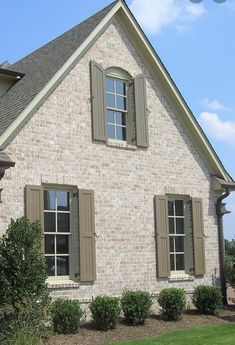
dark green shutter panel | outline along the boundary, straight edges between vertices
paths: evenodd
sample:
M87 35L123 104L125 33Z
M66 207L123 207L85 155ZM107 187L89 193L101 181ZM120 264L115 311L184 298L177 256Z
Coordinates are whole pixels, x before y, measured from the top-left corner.
M137 146L144 147L148 147L149 144L148 139L148 124L146 108L147 108L146 95L146 84L145 79L143 75L139 75L134 79L135 99L135 106L136 128L136 142Z
M96 267L95 244L95 231L94 208L94 192L90 190L79 190L79 226L80 248L80 281L84 282L88 282L96 280Z
M135 111L135 107L134 88L134 81L133 81L129 83L128 90L128 106L127 123L127 143L131 145L135 144L136 142L136 128Z
M170 264L169 260L170 256L169 251L169 237L168 214L168 201L166 196L155 196L155 214L156 236L156 240L157 262L157 273L158 277L163 278L169 277L170 273Z
M101 66L95 62L91 60L91 87L92 119L92 123L93 139L102 141L106 141L106 121L105 90L105 81L104 72Z
M192 198L192 209L193 231L194 253L194 272L196 276L205 274L205 255L204 238L203 217L202 199L198 198Z
M26 187L26 200L25 211L25 215L29 220L33 221L38 220L41 222L41 226L43 227L43 213L44 209L43 202L43 190L42 186L35 186L29 185L27 186Z

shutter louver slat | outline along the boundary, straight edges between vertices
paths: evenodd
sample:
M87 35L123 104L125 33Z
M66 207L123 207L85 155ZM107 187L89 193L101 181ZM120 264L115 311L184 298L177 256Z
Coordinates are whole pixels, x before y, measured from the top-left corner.
M90 65L91 71L91 92L92 114L92 125L93 139L95 140L106 141L106 123L105 92L105 87L104 72L101 66L92 60Z
M85 282L93 282L96 278L96 269L95 246L95 232L94 209L94 192L89 190L79 190L79 220L80 254L80 281Z
M157 261L157 274L159 278L165 278L169 277L170 273L169 250L169 239L168 212L168 208L167 197L163 196L155 196L155 215L156 235L156 239Z
M147 106L146 95L146 84L145 79L143 75L139 75L134 79L135 99L135 107L136 129L136 142L137 146L143 147L147 147L149 146L148 135L148 123L146 110Z
M192 207L193 227L193 231L194 253L194 272L196 276L199 275L204 275L205 273L205 253L204 238L203 217L202 199L198 198L193 198L192 201Z

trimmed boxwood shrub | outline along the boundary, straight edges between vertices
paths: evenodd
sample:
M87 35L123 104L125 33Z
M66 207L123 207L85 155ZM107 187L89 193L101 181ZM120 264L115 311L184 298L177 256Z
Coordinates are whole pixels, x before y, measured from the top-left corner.
M150 312L150 309L152 305L152 297L148 292L140 291L124 291L121 300L121 304L124 315L126 322L130 323L131 324L143 324L149 316Z
M200 313L207 314L215 314L216 310L222 307L222 295L220 290L219 287L212 286L206 285L200 285L195 288L193 295L193 302L196 307L199 311Z
M97 296L91 303L89 308L92 314L92 317L95 325L97 329L104 330L111 329L115 328L119 320L121 309L119 301L119 299L114 297L108 296Z
M70 300L59 298L53 302L50 309L51 311L51 318L53 326L53 328L56 333L67 334L72 334L78 332L79 329L81 324L81 319L83 315L83 313L79 301L75 300Z
M179 319L186 308L186 299L185 292L183 289L179 288L166 288L161 291L158 297L158 302L162 309L162 315L165 320L170 320L174 321Z

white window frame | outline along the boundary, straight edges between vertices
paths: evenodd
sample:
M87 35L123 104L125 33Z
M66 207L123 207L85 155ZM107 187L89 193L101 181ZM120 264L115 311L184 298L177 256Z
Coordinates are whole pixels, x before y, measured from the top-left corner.
M54 213L56 214L55 219L56 219L55 223L56 229L57 231L57 215L58 211L56 208L56 204L55 206L55 210L45 210L44 207L44 191L66 192L70 193L69 194L69 211L59 211L59 213L63 213L70 214L69 220L70 228L69 234L68 232L58 232L59 235L65 235L69 236L69 254L65 255L61 254L58 254L58 256L69 256L69 273L68 275L52 276L48 276L47 280L50 284L50 282L67 281L71 281L71 278L70 278L72 270L73 260L72 261L73 255L73 246L72 246L74 234L73 211L73 202L72 204L73 197L72 193L73 193L72 189L69 188L65 186L55 186L51 185L53 186L44 186L43 191L43 210L44 214L47 213ZM55 235L56 237L57 232L45 232L44 230L43 237L43 241L44 243L45 239L44 235ZM49 257L53 255L51 254L45 254L44 252L44 257ZM56 240L55 242L55 254L56 252ZM57 256L56 254L53 256ZM56 262L55 265L56 267Z
M186 209L186 199L185 197L175 196L168 196L168 202L170 201L174 201L174 214L170 216L168 211L168 223L169 225L169 220L170 218L174 220L174 234L171 234L169 230L169 256L174 255L174 265L176 269L176 256L177 254L182 255L184 255L184 270L170 270L170 274L171 276L180 275L185 275L185 271L186 263L185 261L186 257L186 250L187 252L186 244L187 228L186 230L187 221L186 216L187 218ZM170 250L170 238L175 238L177 237L183 237L184 239L184 251L182 252L176 252L175 247L175 240L174 243L174 250L172 253ZM182 216L176 216L175 207L175 203L176 199L183 202L183 207L184 215ZM184 233L182 234L177 234L176 231L176 219L184 219L183 225L184 227Z
M108 140L112 140L114 141L126 143L127 141L127 120L128 112L129 96L128 85L129 87L130 78L128 75L128 73L120 69L116 68L110 68L106 70L105 77L105 100L106 116L107 136ZM126 96L116 93L115 90L114 89L114 93L112 92L107 91L106 86L106 81L108 78L113 80L117 80L121 81L125 83L126 92ZM115 100L116 100L116 96L120 96L126 99L126 109L120 109L116 107L116 103L114 108L110 107L108 107L106 99L106 94L111 94L115 96ZM108 111L117 112L126 114L125 115L125 125L121 125L113 123L108 122L107 110ZM118 139L116 136L116 129L117 127L121 127L126 129L126 139L124 140ZM114 126L115 130L115 138L112 138L108 136L108 125L110 125Z

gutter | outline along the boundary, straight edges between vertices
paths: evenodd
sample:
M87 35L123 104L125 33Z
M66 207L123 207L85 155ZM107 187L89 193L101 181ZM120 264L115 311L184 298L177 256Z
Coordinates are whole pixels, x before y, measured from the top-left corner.
M218 220L218 232L219 252L220 273L221 286L221 290L223 299L223 305L227 305L227 289L226 285L225 264L225 255L224 238L223 219L223 215L230 212L227 211L222 203L223 200L230 195L230 191L227 187L225 193L218 198L216 204L216 212Z

